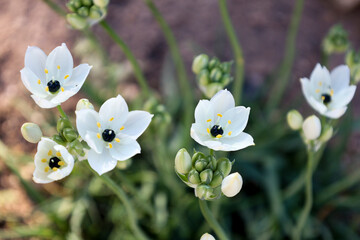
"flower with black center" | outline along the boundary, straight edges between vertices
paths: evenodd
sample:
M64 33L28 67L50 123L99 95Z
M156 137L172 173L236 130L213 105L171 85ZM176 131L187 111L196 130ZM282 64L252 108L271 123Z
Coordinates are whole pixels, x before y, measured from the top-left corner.
M58 144L52 140L48 138L42 138L40 142L38 143L37 152L34 159L35 163L35 170L33 174L33 179L36 183L40 183L44 184L59 180L69 175L73 169L74 165L74 159L73 157L64 146Z
M192 124L191 131L191 137L200 144L216 151L236 151L247 147L254 144L253 138L248 134L243 132L247 124L250 112L250 108L246 108L242 106L235 107L235 102L231 93L226 90L221 90L209 100L200 100L195 110L195 123Z
M150 123L153 115L145 111L128 111L128 107L124 99L119 95L115 98L111 98L104 103L100 108L99 113L92 109L81 109L80 111L76 111L76 124L80 135L87 143L91 148L88 153L88 160L91 167L100 175L114 169L118 161L124 161L139 153L141 149L136 139L143 133Z
M323 115L330 118L336 119L342 116L347 109L347 106L354 96L356 89L356 85L350 85L350 71L347 65L341 65L337 67L330 73L327 68L317 64L315 68L311 74L310 79L306 78L301 78L300 81L302 86L302 90L305 97L310 106Z
M73 69L73 57L64 42L62 45L55 48L48 56L38 47L28 47L25 56L25 66L21 71L21 78L25 86L32 94L31 96L38 105L43 108L53 108L65 101L79 91L88 75L91 68L88 64L81 64Z

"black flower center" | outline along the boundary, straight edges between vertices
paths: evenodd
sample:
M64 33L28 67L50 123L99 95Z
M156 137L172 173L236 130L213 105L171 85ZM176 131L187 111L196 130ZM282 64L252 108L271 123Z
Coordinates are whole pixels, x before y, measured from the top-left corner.
M48 82L47 85L49 89L50 92L53 93L57 92L60 88L60 84L59 81L55 80L52 80Z
M114 131L110 129L105 129L102 134L102 137L104 141L108 142L112 142L114 139L116 135Z
M57 157L53 157L51 158L50 158L49 162L49 166L52 170L54 167L59 168L60 168L60 165L58 164L61 160Z
M331 102L331 96L328 94L322 94L322 97L321 95L324 104L327 104Z
M219 135L222 135L224 131L223 131L222 127L218 125L214 125L211 129L210 132L213 137L215 137Z

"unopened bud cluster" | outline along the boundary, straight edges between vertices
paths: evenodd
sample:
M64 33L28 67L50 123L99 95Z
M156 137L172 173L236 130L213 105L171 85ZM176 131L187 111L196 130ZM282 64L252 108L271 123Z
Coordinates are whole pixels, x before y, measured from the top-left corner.
M347 52L345 59L346 64L347 64L350 69L351 79L353 84L356 84L360 82L360 51L357 52L353 50L351 50Z
M76 29L84 29L98 22L103 19L106 15L107 10L107 6L110 0L71 0L66 4L71 13L67 14L66 18L70 25Z
M322 47L324 52L329 55L335 53L344 53L348 48L350 44L348 39L348 35L344 28L340 25L336 25L331 28L326 36L323 41Z
M232 62L220 62L216 57L210 58L205 54L199 54L194 60L192 66L192 70L196 76L199 86L203 93L210 99L215 93L224 88L232 81L232 77L230 76L231 70Z
M222 193L222 183L225 178L230 174L232 166L232 162L227 158L223 158L217 159L212 155L206 155L201 152L195 152L191 158L190 154L189 154L186 149L180 149L177 154L175 158L175 169L177 174L181 180L189 186L195 189L195 195L199 198L203 200L211 200L216 199L220 197ZM230 189L232 187L226 187Z

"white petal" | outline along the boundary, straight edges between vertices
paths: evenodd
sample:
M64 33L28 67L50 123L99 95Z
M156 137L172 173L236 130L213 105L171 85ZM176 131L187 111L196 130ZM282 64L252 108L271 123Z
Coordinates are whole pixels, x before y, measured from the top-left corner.
M87 143L91 149L92 149L97 153L102 153L104 148L104 142L101 137L100 140L97 136L98 133L90 131L87 131L84 138L83 138Z
M48 95L49 94L45 91L45 87L42 81L40 79L40 85L38 82L39 78L28 68L24 68L20 71L21 75L21 79L26 88L33 94L38 96L41 97L47 97Z
M342 107L344 108L340 108L328 111L323 114L324 115L330 118L334 119L338 119L340 117L346 112L347 108L348 107Z
M32 99L33 98L37 105L41 107L42 108L53 108L57 106L58 104L51 102L49 98L49 100L45 98L42 98L36 95L31 95Z
M331 79L330 74L327 68L325 67L321 67L320 63L319 65L318 63L311 74L310 78L310 82L311 82L313 87L316 87L319 81L320 82L327 84L325 85L330 85L331 83Z
M136 140L129 138L120 139L120 142L113 142L112 145L113 147L110 149L109 150L112 157L117 160L120 161L126 160L130 158L139 153L140 153L141 149L139 144L138 144Z
M212 139L212 138L208 132L207 134L206 126L203 125L199 123L195 123L194 125L193 123L190 132L190 134L193 139L200 144L204 146L206 146L205 143L207 141L211 141Z
M109 128L117 132L123 125L127 118L128 112L128 107L125 101L120 94L115 98L111 98L106 101L101 107L99 113L100 118L102 122L102 124L104 124L106 128Z
M57 80L61 82L63 82L64 77L68 74L70 78L71 77L73 69L73 59L70 52L67 47L65 43L62 44L62 45L55 48L49 55L46 61L46 68L48 71L48 76L50 79L53 77ZM57 68L59 67L60 69Z
M84 83L92 67L87 64L80 64L80 65L73 69L72 75L70 79L64 81L64 87L72 91L73 92L77 93L80 89Z
M110 171L116 167L117 161L116 159L113 159L107 150L105 152L104 150L102 154L99 154L92 150L90 150L88 154L88 161L91 167L92 168L100 175Z
M220 90L216 95L212 97L210 101L213 107L214 113L216 114L220 113L221 114L225 113L228 109L233 108L235 107L235 103L233 95L227 90Z
M35 75L43 81L45 81L45 74L44 69L45 71L45 65L47 57L46 55L40 48L36 47L30 47L30 45L27 49L25 56L25 68L29 68Z
M233 137L224 137L220 139L222 144L222 151L235 151L246 148L246 147L250 146L255 145L252 136L246 133L243 132L238 135Z
M305 98L309 104L309 105L322 114L323 113L327 110L326 106L321 102L317 101L314 97L311 92L312 90L309 80L306 78L301 78L300 80L302 88L303 93L305 97Z
M74 165L74 160L73 156L69 153L65 147L60 145L57 145L53 147L55 150L60 152L63 159L66 163L66 166L60 168L56 171L52 172L48 175L48 178L54 180L59 180L67 176L72 172Z
M49 183L55 181L53 180L48 178L48 174L44 171L40 169L35 169L35 170L33 174L33 181L39 184L44 184Z
M124 124L124 129L120 133L125 134L132 137L133 139L137 139L146 129L149 125L153 116L153 115L145 111L130 111L128 115L125 123Z
M99 117L98 113L94 110L90 109L83 109L79 111L74 112L76 113L76 125L80 136L84 139L85 139L86 134L88 131L96 133L99 132L99 128L98 128L97 124L99 121Z
M226 111L221 119L220 124L225 130L224 134L228 134L231 130L232 137L237 135L244 130L247 124L249 117L250 112L250 108L246 108L242 106L238 106L238 107L233 108ZM230 119L231 123L229 124L228 120L229 121ZM225 128L223 127L228 126Z
M59 105L67 100L71 97L77 93L69 90L65 90L64 92L61 91L55 95L54 96L51 100L54 104Z
M331 84L332 88L336 93L336 91L340 91L348 87L350 82L350 70L348 66L344 65L341 65L337 67L331 72Z
M213 110L212 103L208 100L200 100L195 109L195 122L201 124L206 124L208 119L210 119L214 121L215 117L214 111Z
M350 102L353 98L356 90L356 86L352 85L352 86L344 88L341 92L337 93L335 93L329 107L331 109L341 108L344 107L350 103Z

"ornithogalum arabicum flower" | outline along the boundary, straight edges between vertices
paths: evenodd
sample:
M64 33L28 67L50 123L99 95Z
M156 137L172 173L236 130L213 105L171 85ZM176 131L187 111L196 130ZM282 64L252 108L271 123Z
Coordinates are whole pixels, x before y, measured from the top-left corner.
M195 123L192 124L191 131L191 137L200 144L216 151L234 151L242 149L254 144L253 138L248 134L243 132L247 124L250 112L250 108L246 108L242 106L235 107L235 102L231 93L226 90L222 90L209 100L200 100L195 110Z
M37 183L49 183L54 181L59 180L69 175L73 169L74 165L74 159L73 157L64 146L58 144L52 140L47 138L42 138L40 142L38 143L37 152L34 159L35 163L35 170L33 174L33 180Z
M88 153L88 160L91 167L100 175L114 169L118 161L124 161L139 153L141 149L136 139L143 133L150 123L153 115L145 111L128 111L128 107L124 99L119 94L116 98L112 98L106 101L101 107L99 113L92 109L81 109L80 111L76 111L76 124L80 135L87 143L91 148Z
M350 84L350 73L349 68L345 65L337 66L330 74L326 67L323 67L319 64L317 64L310 77L310 79L304 78L300 79L303 93L307 101L310 105L312 107L321 114L330 118L336 119L342 116L345 112L349 103L355 94L356 86Z
M64 43L62 45L55 48L48 56L38 47L28 47L25 57L25 66L21 71L21 78L25 86L32 94L31 96L38 105L43 108L53 108L65 101L79 91L90 71L91 67L87 64L81 64L75 68L73 68L73 59L70 52Z

